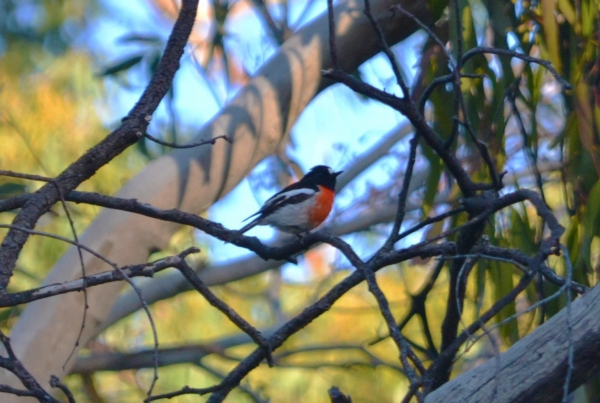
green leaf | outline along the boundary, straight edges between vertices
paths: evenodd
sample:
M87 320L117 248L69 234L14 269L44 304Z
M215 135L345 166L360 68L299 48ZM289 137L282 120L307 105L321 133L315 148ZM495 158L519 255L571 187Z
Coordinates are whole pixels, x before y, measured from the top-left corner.
M569 0L558 0L557 3L558 8L562 14L569 23L570 25L575 26L577 23L575 10Z
M153 44L162 44L163 42L162 38L158 36L150 35L145 35L130 34L119 37L118 41L123 43L132 42L137 42Z
M4 199L12 196L26 192L27 187L25 185L17 183L9 182L10 183L5 183L0 185L0 199Z
M0 310L0 323L4 323L5 322L12 317L17 317L21 310L17 307L12 307L6 309Z
M596 17L595 18L596 12L593 8L591 2L587 1L583 1L580 3L581 5L582 35L587 38L591 37L594 32L594 28Z
M101 77L108 76L112 76L127 70L140 63L144 57L141 53L140 55L133 56L115 64L105 68L97 75Z
M597 181L592 188L589 194L588 200L586 204L586 210L584 214L584 228L585 238L590 238L590 243L593 235L600 235L600 227L598 226L600 223L600 181Z
M540 5L542 9L542 18L546 45L549 55L550 60L559 73L562 71L562 64L559 53L559 47L560 45L559 40L558 25L555 16L555 0L541 0Z
M438 193L438 187L439 183L443 170L443 165L440 159L438 157L437 161L432 158L430 161L430 170L427 178L424 197L423 202L423 213L424 217L428 216L434 204L435 198ZM427 145L425 148L429 148Z
M571 222L565 234L563 242L568 250L569 250L569 254L573 262L576 262L579 258L579 246L580 242L579 233L580 224L576 215L571 218Z
M545 305L544 311L546 320L558 313L565 305L565 297L560 297L548 301ZM544 298L557 292L560 287L549 282L545 282L543 285L543 293L542 297Z
M535 242L536 235L536 231L533 227L532 229L526 211L521 215L516 209L512 209L511 214L510 242L513 247L517 247L526 254L535 254L538 248Z
M504 262L483 260L478 263L486 267L491 282L493 286L493 299L496 301L502 298L513 289L514 285L513 276L513 269L512 265ZM515 343L519 340L518 323L515 318L500 326L499 330L502 338L510 345ZM496 324L510 317L516 313L516 304L512 300L508 305L503 308L495 318Z
M152 76L156 70L160 61L161 55L162 54L158 51L153 51L148 57L147 65L150 73Z
M155 158L147 146L147 142L146 138L141 138L135 145L138 151L142 155L149 161Z

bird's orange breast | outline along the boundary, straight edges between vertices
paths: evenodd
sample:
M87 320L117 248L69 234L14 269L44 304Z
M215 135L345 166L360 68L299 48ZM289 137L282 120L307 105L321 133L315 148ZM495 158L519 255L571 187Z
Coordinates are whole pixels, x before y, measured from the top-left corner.
M330 212L334 201L335 195L333 191L327 188L322 186L318 186L320 191L315 195L315 203L310 210L309 214L309 218L311 222L316 227L326 219Z

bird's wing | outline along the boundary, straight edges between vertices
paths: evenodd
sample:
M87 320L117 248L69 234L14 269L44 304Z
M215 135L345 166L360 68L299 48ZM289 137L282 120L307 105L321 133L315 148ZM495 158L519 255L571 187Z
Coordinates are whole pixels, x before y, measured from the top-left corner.
M243 221L245 221L257 215L268 215L284 204L298 204L312 197L318 190L316 189L301 187L297 187L293 184L285 188L268 199L264 204L259 211L250 216Z

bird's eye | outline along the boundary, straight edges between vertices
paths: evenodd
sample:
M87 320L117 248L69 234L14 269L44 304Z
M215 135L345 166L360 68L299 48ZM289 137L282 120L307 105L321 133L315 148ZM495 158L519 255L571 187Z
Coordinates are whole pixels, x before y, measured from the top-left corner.
M329 174L333 174L334 172L329 166L328 169Z

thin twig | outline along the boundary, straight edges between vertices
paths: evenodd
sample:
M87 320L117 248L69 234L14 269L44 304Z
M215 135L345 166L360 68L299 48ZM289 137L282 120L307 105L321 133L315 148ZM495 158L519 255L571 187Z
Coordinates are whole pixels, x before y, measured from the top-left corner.
M572 298L570 285L573 273L573 268L568 249L563 245L561 245L561 249L564 256L566 271L566 281L565 285L566 291L566 309L567 313L565 321L566 321L568 345L567 372L565 379L562 403L569 403L569 389L575 368L574 363L574 350L575 348L573 338L573 326L571 322L571 306Z
M460 113L462 110L466 126L470 127L470 125L466 111L461 82L460 67L458 68L455 66L462 66L461 59L462 61L463 48L462 17L460 14L460 9L459 0L451 0L454 18L456 33L456 63L451 63L451 73L453 77L454 105L454 115L452 128L445 145L450 148L450 147L458 136L461 121L460 120Z
M523 267L529 264L530 257L518 249L503 248L491 245L485 245L481 247L478 247L475 251L483 257L507 262L516 265L522 269L525 273L526 269ZM539 271L545 279L560 287L564 286L567 282L567 279L559 275L553 270L545 264L539 264ZM570 289L575 292L581 295L589 291L590 287L583 285L570 279Z
M56 178L52 178L38 175L21 173L8 170L0 170L0 176L4 176L17 178L22 179L37 181L46 182L52 182L56 180Z
M456 66L450 54L448 53L445 45L435 33L424 23L417 17L413 14L399 5L394 5L390 8L392 12L399 12L405 15L414 22L422 29L427 33L430 38L434 40L446 57L448 61L452 66L452 70L456 70Z
M370 0L364 0L364 14L366 15L375 31L378 41L391 66L398 85L403 93L403 98L409 99L410 95L409 89L403 77L397 60L390 48L387 42L380 26L372 13L371 9Z
M215 392L222 388L221 384L205 388L191 388L188 386L186 386L180 390L172 392L152 396L148 396L144 401L144 403L149 403L147 402L163 399L171 399L171 398L187 394L194 394L202 396L206 394Z
M467 62L471 58L477 55L492 54L517 58L526 62L541 65L549 71L564 90L569 90L573 89L572 85L566 81L554 67L550 61L534 57L521 53L505 49L484 47L477 47L471 49L464 53L463 58L463 64Z
M76 403L74 397L72 393L68 388L68 387L61 382L59 378L54 375L52 375L50 379L50 385L54 388L58 388L64 393L67 398L69 403Z
M2 385L1 391L14 394L18 396L30 396L34 397L43 403L61 403L53 397L44 389L24 366L15 354L10 343L10 339L0 330L0 341L4 347L7 353L7 357L0 356L0 367L14 374L30 393L10 387L6 385Z
M333 68L337 70L341 69L340 68L337 52L336 40L335 19L333 3L333 0L327 0L328 16L329 41L330 53Z
M463 47L463 34L462 17L460 7L460 0L452 0L453 11L455 15L454 14L454 18L456 33L456 63L459 67L462 65Z
M366 264L357 256L349 245L339 238L334 238L328 243L340 250L351 263L355 267L362 272L367 282L369 290L376 300L379 306L380 311L387 325L391 336L398 348L400 353L400 358L407 376L411 384L420 384L420 381L409 362L409 359L414 362L417 366L422 367L421 362L411 348L402 334L397 325L394 317L390 310L388 301L381 289L377 283L376 277L370 266ZM419 402L422 402L422 395L417 391L416 395Z
M264 0L251 0L260 12L270 30L278 45L282 45L285 39L284 35L285 29L280 29L275 22L271 14L268 9L266 4Z
M250 336L255 342L265 350L265 356L269 365L273 367L273 361L271 353L271 347L268 340L264 338L258 330L251 325L236 312L224 302L219 299L202 281L195 271L182 259L176 267L197 291L213 306L218 309L224 314L241 330Z
M407 199L415 163L419 137L419 133L418 130L410 141L409 155L407 161L401 190L398 196L398 206L396 215L392 229L388 238L382 247L383 250L390 250L396 242L400 239L399 233L404 219Z
M403 232L398 235L398 241L415 232L423 228L428 225L441 221L447 218L466 211L465 207L460 207L455 209L454 209L433 217L428 218L411 228Z
M80 266L81 268L82 278L86 277L85 263L83 257L82 249L79 245L80 243L75 226L63 194L61 188L53 182L56 186L57 191L59 195L62 206L69 223L77 249ZM84 280L82 289L84 298L83 315L81 324L78 335L71 351L63 364L63 371L67 364L75 352L79 344L84 330L87 317L87 310L89 309L87 288Z
M423 91L418 101L418 109L422 115L424 113L425 105L431 95L436 88L441 85L453 82L455 78L455 74L445 74L447 75L440 76L433 79L427 87ZM461 78L469 78L482 79L486 77L485 75L479 74L461 73Z
M464 299L464 295L466 291L467 279L474 266L478 260L478 256L466 258L463 263L458 273L454 293L455 291L455 303L457 307L458 313L458 317L460 322L465 328L467 327L462 318L462 311ZM456 257L460 259L461 254Z

